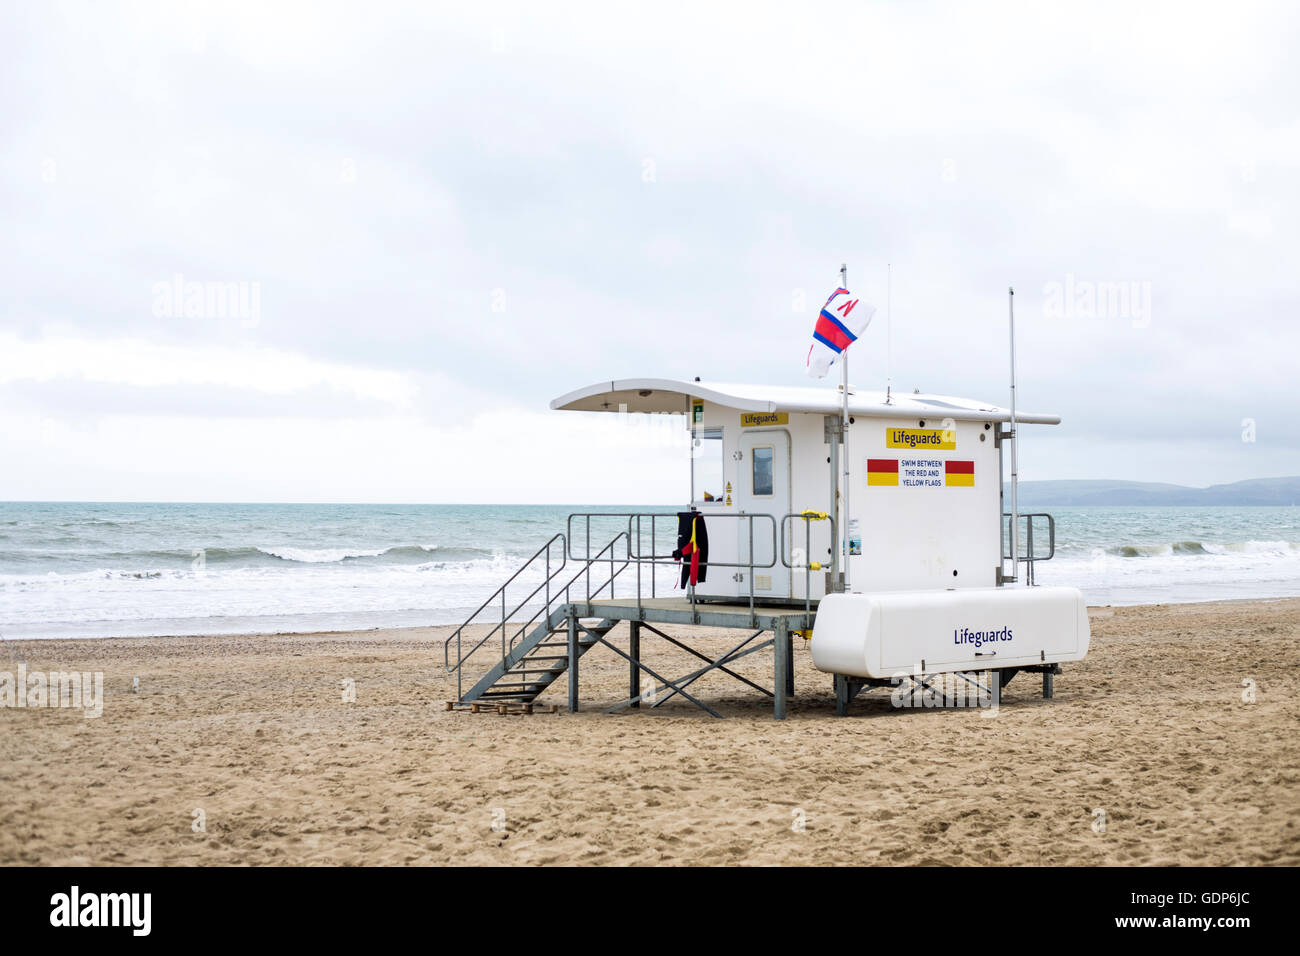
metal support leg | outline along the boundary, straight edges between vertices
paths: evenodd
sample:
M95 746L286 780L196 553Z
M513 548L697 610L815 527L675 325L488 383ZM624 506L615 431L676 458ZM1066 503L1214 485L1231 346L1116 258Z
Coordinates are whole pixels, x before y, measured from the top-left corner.
M836 704L836 717L846 717L850 697L849 680L847 676L842 674L833 675Z
M568 615L568 709L571 714L579 711L579 702L578 691L579 685L578 620L576 611L571 605Z
M775 628L773 647L774 651L774 719L783 721L786 717L788 691L787 687L789 660L787 653L789 634L789 623L783 618L778 618Z
M633 620L630 624L629 651L629 698L634 698L630 706L639 709L640 705L640 675L639 671L640 651L641 623Z
M1044 699L1051 699L1054 695L1054 676L1051 670L1044 670L1042 677L1042 693Z
M787 623L787 628L784 649L786 657L786 687L787 695L792 699L795 689L794 683L793 650L794 646L793 643L794 639L793 632L789 629Z

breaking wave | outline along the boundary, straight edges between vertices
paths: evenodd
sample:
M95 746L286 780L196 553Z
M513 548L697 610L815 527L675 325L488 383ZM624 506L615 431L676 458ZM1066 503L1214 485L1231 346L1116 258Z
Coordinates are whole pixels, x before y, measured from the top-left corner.
M1254 540L1220 543L1190 540L1161 544L1120 545L1105 549L1106 553L1125 558L1163 557L1183 555L1217 555L1252 554L1286 556L1300 553L1300 544L1286 541L1266 541Z
M368 549L278 547L274 548L256 548L258 552L285 561L316 564L322 564L365 561L371 559L383 559L388 563L415 563L428 561L433 554L443 562L470 561L493 556L493 550L480 548L442 548L437 545L404 545L384 548Z

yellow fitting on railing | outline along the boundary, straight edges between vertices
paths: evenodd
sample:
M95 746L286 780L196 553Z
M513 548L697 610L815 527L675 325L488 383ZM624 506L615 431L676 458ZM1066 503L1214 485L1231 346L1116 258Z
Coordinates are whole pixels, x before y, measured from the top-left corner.
M823 565L819 562L811 562L809 566L810 570L814 571L818 571L822 570Z
M825 512L821 512L810 510L804 510L801 514L802 517L811 520L826 520L829 518L829 514Z

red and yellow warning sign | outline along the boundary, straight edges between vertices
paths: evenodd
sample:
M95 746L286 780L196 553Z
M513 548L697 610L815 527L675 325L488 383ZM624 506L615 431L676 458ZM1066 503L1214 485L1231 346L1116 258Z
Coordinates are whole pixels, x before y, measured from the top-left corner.
M946 460L934 458L881 459L867 458L867 485L872 486L901 486L915 488L955 486L974 487L974 460Z
M974 486L974 461L968 461L946 460L945 465L945 483L949 486Z
M899 464L898 459L867 459L867 485L890 485L897 486L899 482L898 468Z

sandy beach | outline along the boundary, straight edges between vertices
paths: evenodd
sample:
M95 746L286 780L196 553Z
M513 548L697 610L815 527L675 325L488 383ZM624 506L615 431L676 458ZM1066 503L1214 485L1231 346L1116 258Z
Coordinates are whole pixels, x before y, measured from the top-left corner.
M103 671L103 716L87 719L79 710L0 708L0 853L1 864L1077 864L1300 864L1300 599L1249 602L1092 609L1093 651L1056 680L1056 698L1044 701L1037 675L1021 675L1008 687L996 718L971 710L892 711L885 691L865 692L846 719L835 719L829 676L815 671L803 641L796 641L796 695L788 721L774 723L767 698L719 675L695 686L728 719L716 720L677 699L654 711L608 716L598 712L624 696L628 665L606 648L582 658L583 713L516 716L445 711L456 684L442 669L443 628L332 634L8 642L0 669ZM646 636L644 657L674 675L693 669L681 652ZM756 681L770 683L771 656L764 651L735 667ZM700 630L701 647L721 651L733 635ZM539 702L564 704L563 679ZM353 682L355 702L345 702L345 681Z

